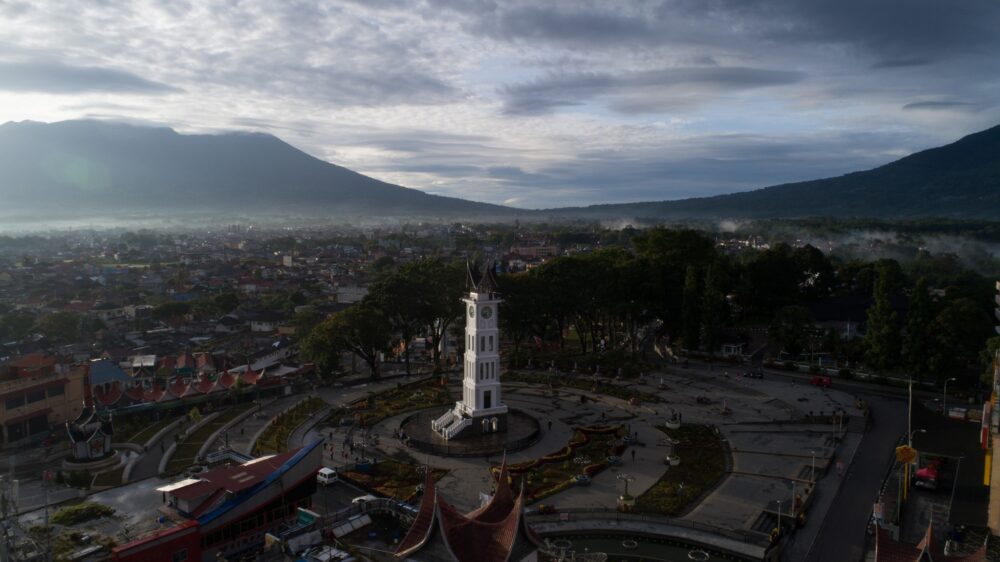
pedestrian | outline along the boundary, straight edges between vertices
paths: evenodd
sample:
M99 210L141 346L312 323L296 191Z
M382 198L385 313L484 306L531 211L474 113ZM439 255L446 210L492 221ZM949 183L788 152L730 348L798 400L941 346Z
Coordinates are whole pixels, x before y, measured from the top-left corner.
M632 457L632 461L635 462L636 455L636 451L634 448L631 452Z
M552 425L552 420L548 420L548 430L551 431Z

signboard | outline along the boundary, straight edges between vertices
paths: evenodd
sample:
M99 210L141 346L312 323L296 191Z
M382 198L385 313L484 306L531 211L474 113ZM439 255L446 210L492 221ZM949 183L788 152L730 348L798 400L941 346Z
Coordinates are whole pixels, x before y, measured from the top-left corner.
M907 445L903 445L896 448L896 460L901 463L905 464L914 462L917 454L915 449Z

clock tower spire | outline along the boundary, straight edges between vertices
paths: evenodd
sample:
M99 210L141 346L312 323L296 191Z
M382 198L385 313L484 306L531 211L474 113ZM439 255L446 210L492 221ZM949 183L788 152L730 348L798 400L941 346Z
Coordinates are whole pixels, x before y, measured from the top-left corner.
M462 400L456 402L455 407L432 423L433 430L446 439L453 439L462 434L479 434L506 431L508 407L502 401L500 378L498 309L501 299L496 291L497 285L494 273L495 263L486 267L479 281L475 281L474 268L468 268L468 293L461 299L465 305L466 328L465 333L465 349L463 369Z

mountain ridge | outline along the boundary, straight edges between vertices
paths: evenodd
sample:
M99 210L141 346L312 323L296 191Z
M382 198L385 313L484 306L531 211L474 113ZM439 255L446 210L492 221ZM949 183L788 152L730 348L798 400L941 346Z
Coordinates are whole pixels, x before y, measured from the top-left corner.
M192 212L293 213L335 217L404 217L408 219L605 219L797 218L814 216L887 218L943 217L984 218L1000 215L1000 125L972 134L946 145L921 151L870 170L710 197L533 210L520 209L435 195L381 181L315 157L270 134L254 132L191 135L179 133L169 127L136 125L94 120L75 120L52 123L25 121L0 124L0 198L16 211L90 213L140 210L182 214Z

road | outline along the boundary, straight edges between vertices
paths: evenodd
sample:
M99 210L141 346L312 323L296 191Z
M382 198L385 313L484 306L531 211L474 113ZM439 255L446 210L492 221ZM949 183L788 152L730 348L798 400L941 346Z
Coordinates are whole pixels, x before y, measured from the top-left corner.
M808 552L804 558L785 557L786 560L805 560L809 562L840 562L862 560L864 555L867 524L883 478L893 460L892 451L906 430L906 402L900 398L896 399L858 393L858 395L869 402L875 423L867 433L823 521L812 521L810 525L819 525L818 534L808 550L803 550L802 545L794 545L789 554ZM835 472L831 471L828 478L838 478Z
M892 452L906 431L907 391L903 388L879 386L871 383L834 378L834 387L857 396L868 403L875 423L866 433L848 470L823 519L810 521L797 534L782 556L782 560L790 562L841 562L862 560L865 552L866 531L870 515L883 478L893 460ZM764 376L769 379L808 384L812 375L782 371L766 370ZM935 397L935 393L914 390L914 398ZM707 365L692 362L690 370L706 369ZM823 480L841 478L836 472L831 470ZM729 366L715 365L715 370Z

